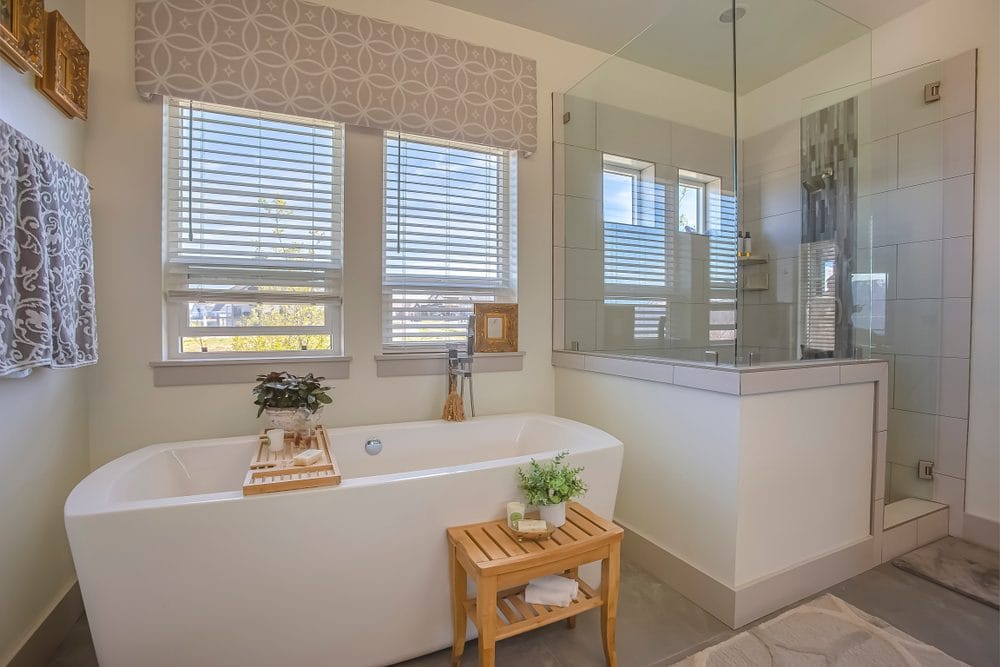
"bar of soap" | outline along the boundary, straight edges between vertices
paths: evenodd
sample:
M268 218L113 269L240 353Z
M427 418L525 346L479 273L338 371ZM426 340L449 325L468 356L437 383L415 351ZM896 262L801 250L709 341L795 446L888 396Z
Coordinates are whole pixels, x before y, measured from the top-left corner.
M536 532L541 533L547 531L547 523L543 520L522 519L517 522L517 530L521 532Z
M308 449L294 456L292 460L294 466L306 466L311 465L320 459L322 452L318 449Z

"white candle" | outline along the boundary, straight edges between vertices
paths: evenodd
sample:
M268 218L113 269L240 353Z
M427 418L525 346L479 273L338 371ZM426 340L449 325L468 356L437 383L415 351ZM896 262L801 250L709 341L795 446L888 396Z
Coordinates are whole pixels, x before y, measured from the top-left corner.
M272 452L283 452L285 448L284 439L284 429L276 428L274 429L270 429L266 431L266 435L269 441L269 450Z
M507 503L506 510L508 527L513 530L517 530L517 522L524 518L525 505L521 502L514 501Z

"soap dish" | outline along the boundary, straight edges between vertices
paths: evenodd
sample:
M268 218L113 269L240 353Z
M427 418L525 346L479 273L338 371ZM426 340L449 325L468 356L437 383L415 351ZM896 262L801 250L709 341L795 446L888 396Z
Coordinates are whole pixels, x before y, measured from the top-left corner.
M554 532L558 529L554 524L546 521L546 530L543 532L523 532L509 527L506 523L502 524L503 529L507 532L519 542L528 541L536 541L534 542L549 540Z

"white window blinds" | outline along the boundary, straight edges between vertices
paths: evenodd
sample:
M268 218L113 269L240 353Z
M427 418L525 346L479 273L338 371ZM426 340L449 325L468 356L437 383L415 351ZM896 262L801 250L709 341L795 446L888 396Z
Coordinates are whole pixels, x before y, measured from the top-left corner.
M468 318L475 302L512 302L516 300L516 220L516 162L510 151L395 133L385 134L384 245L383 272L383 345L388 349L433 349L465 339Z
M833 239L802 244L800 254L800 326L801 344L808 359L818 354L831 353L835 350L836 340L837 308L836 288L837 278L837 244Z
M179 301L272 302L323 302L340 301L342 262L342 125L334 123L245 110L170 98L166 104L165 141L166 290L168 298Z

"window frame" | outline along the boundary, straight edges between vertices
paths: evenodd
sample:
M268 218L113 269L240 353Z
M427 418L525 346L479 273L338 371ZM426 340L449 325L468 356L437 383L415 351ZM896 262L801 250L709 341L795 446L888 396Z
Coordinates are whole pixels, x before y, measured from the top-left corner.
M687 233L704 235L708 234L708 182L688 177L678 176L678 185L677 230L680 233ZM697 201L697 218L694 232L685 229L681 229L680 222L680 188L688 188L697 190L698 194Z
M337 282L341 293L334 296L324 295L313 300L301 296L289 298L262 294L260 299L227 301L221 293L217 299L188 298L173 294L168 285L172 259L170 248L172 219L170 181L184 171L177 151L182 151L171 132L171 104L196 105L200 109L222 114L296 123L317 127L333 128L334 136L333 156L330 163L332 183L342 194L345 175L344 143L346 128L342 123L258 111L225 105L189 101L163 96L163 117L162 204L161 227L163 254L162 280L164 360L171 361L246 359L309 357L344 358L342 293L344 262L344 205L342 195L335 205L334 214L340 220L332 219L331 225L340 244ZM286 304L321 305L324 309L323 325L310 325L281 327L271 326L190 326L189 306L197 303L236 304ZM330 336L330 348L283 350L186 352L183 348L184 339L221 336L296 336L301 335Z
M472 303L491 301L497 303L516 303L518 298L517 279L517 211L518 207L517 184L517 152L493 147L402 132L385 131L382 138L382 193L380 243L380 320L379 343L382 355L436 355L446 351L450 346L461 345L464 350L465 335L459 340L419 343L395 342L391 340L394 310L391 301L393 293L438 291L447 294L463 294L469 298L469 316L473 314ZM396 284L390 282L387 272L389 258L388 243L390 232L389 211L389 145L392 140L477 152L496 156L504 167L497 172L497 197L505 199L499 224L503 260L502 287L496 288L475 284L477 279L461 278L451 284L433 281L423 282L409 281ZM398 235L400 223L398 217L393 226ZM397 201L397 213L401 210Z

